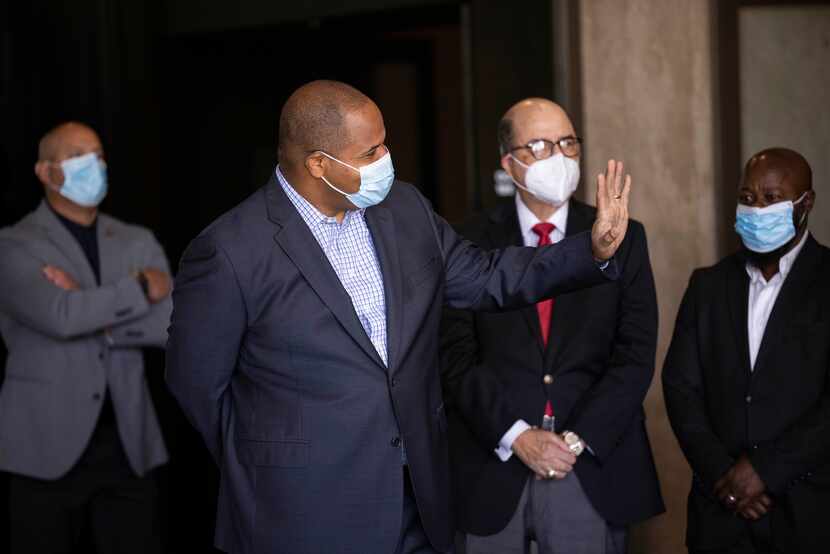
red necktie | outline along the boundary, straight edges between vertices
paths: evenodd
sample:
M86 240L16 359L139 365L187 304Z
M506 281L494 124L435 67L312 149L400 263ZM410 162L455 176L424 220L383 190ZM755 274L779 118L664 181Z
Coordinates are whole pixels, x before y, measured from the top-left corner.
M545 347L547 346L549 334L551 317L553 305L553 299L547 299L536 304L537 311L539 318L540 327L542 340ZM550 237L550 233L555 229L555 225L548 222L542 222L533 226L532 230L539 238L537 246L542 246L552 244ZM549 416L553 416L553 411L549 400L545 407L545 415Z

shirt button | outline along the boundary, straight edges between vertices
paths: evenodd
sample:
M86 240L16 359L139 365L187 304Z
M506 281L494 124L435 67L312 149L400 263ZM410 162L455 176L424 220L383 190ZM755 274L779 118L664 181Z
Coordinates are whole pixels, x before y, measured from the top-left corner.
M746 403L749 404L752 402L752 397L751 395L747 395L745 398Z
M96 392L96 393L93 394L92 397L94 401L99 401L101 398L101 394Z
M543 380L544 384L548 385L552 384L554 379L552 375L548 374L545 374L543 378Z

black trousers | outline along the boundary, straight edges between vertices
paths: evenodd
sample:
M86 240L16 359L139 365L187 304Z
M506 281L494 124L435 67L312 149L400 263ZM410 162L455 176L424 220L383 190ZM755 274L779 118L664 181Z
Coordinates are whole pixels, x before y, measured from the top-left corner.
M775 547L772 538L770 516L766 516L757 521L746 521L746 533L737 543L728 547L709 550L696 550L690 549L690 554L780 554L781 551Z
M114 421L102 422L96 429L86 450L77 464L66 476L54 481L39 480L16 475L10 475L9 488L11 554L69 554L74 552L84 531L88 532L98 554L153 554L162 552L156 512L157 490L153 477L136 477L132 471L122 447Z

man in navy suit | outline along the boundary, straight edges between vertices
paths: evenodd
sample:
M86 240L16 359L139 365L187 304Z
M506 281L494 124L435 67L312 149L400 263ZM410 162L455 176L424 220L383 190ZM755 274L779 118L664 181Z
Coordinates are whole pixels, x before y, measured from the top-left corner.
M438 338L442 306L486 311L519 308L547 297L614 279L619 271L613 257L627 231L630 176L623 183L621 163L609 162L608 172L598 178L598 214L592 230L539 249L514 247L488 253L460 238L411 185L395 181L380 110L368 97L344 83L317 80L298 89L283 106L279 127L279 165L267 185L201 232L184 253L176 281L167 363L168 384L206 443L221 471L216 546L233 553L432 553L449 551L454 528L449 509L449 477L446 423L439 379Z

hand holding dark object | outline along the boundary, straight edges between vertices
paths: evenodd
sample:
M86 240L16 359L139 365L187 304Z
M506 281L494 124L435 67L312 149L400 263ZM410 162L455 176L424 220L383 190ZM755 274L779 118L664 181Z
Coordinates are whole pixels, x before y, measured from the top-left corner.
M528 429L519 435L514 442L512 448L513 452L536 474L537 478L563 478L571 471L576 458L562 439L554 433L539 429Z

